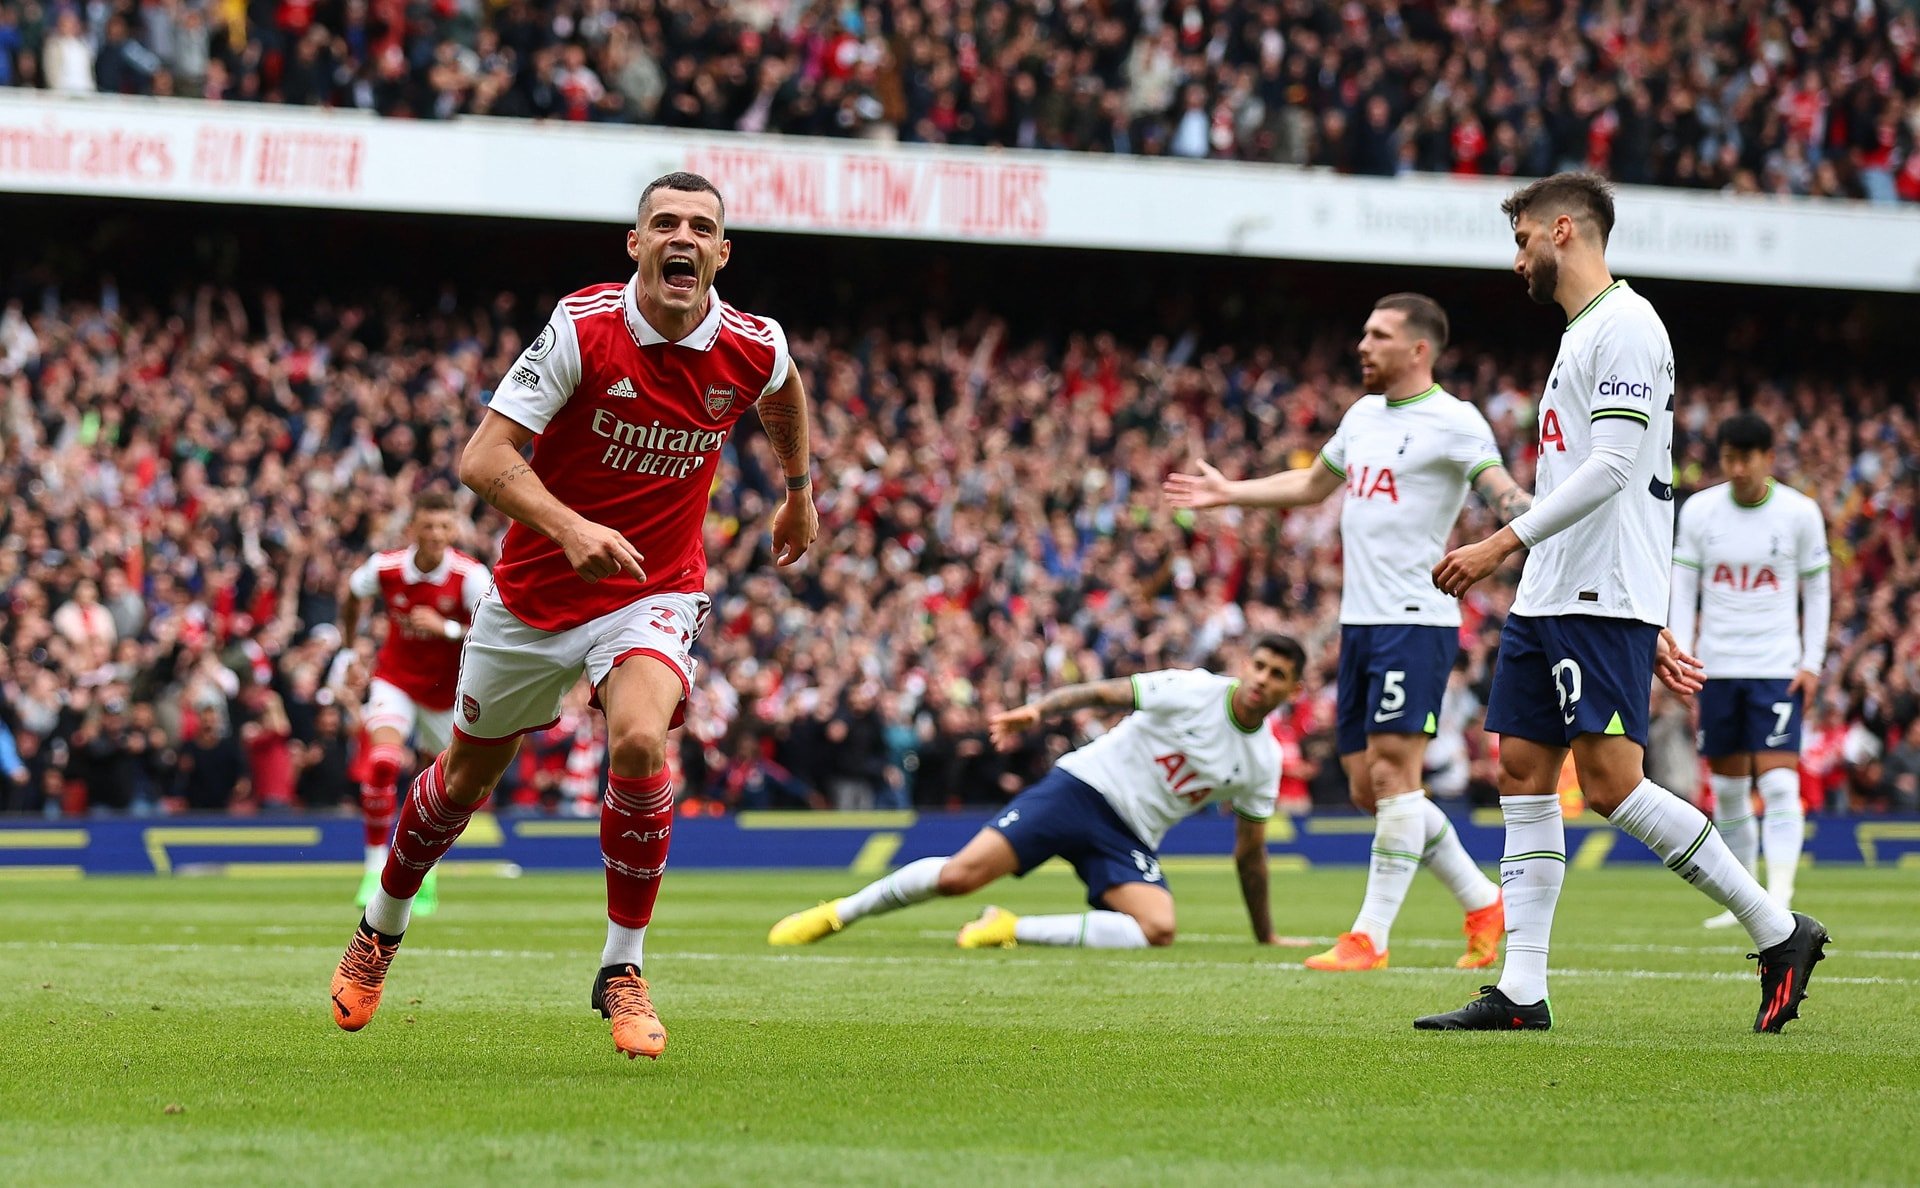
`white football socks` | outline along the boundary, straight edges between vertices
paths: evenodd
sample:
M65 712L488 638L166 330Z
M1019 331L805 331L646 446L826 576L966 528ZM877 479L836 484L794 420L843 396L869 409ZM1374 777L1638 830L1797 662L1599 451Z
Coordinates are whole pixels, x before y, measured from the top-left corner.
M1768 894L1783 908L1790 908L1794 894L1797 870L1804 842L1805 821L1800 792L1799 770L1792 768L1777 768L1760 773L1757 780L1764 807L1764 819L1760 828L1761 842L1765 856Z
M1507 932L1506 957L1497 988L1515 1004L1530 1005L1546 999L1548 955L1554 910L1564 881L1566 862L1564 822L1558 795L1505 797L1500 800L1506 829L1505 849L1501 862L1501 888Z
M388 895L383 886L376 886L364 913L367 923L378 932L391 936L403 935L410 921L412 898L396 899Z
M1425 839L1422 861L1453 895L1466 912L1478 911L1492 905L1500 896L1499 888L1484 874L1464 848L1446 813L1428 798L1422 795L1420 803Z
M631 965L637 969L644 969L643 955L646 926L628 928L609 920L606 940L600 963L602 967L617 965Z
M1424 795L1417 790L1379 799L1376 803L1376 822L1366 894L1352 930L1369 936L1377 953L1388 950L1390 930L1418 870L1425 841Z
M930 857L915 861L868 885L840 902L837 913L843 925L870 915L884 914L936 897L939 874L948 857Z
M1611 815L1612 824L1646 844L1669 868L1736 916L1762 951L1790 937L1794 926L1790 913L1772 900L1741 864L1704 815L1676 795L1645 778Z
M1148 947L1148 941L1138 922L1131 916L1115 911L1098 910L1070 915L1020 916L1015 923L1015 938L1019 943L1110 949L1136 949Z
M388 850L384 843L375 845L366 845L364 851L365 865L367 870L378 871L383 869Z
M1759 844L1759 827L1753 816L1750 796L1751 778L1747 776L1734 777L1710 774L1708 778L1714 799L1713 816L1714 824L1738 861L1751 873L1756 870Z

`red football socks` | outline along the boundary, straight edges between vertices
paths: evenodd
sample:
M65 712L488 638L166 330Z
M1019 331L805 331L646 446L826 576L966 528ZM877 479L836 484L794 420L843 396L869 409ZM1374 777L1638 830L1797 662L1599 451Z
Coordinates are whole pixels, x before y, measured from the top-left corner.
M445 794L445 756L441 755L416 778L400 812L399 825L381 877L382 888L392 899L409 900L416 894L427 872L447 853L480 805L464 806L452 802Z
M602 809L600 836L606 875L609 920L623 927L640 929L650 922L667 859L673 816L673 804L669 772L664 768L651 777L633 778L611 775Z

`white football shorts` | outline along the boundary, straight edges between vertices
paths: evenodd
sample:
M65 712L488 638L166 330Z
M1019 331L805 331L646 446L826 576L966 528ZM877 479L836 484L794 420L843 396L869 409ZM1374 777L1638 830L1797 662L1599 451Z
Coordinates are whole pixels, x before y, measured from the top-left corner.
M677 726L697 667L690 650L704 623L710 604L705 595L670 593L651 596L566 631L546 632L527 625L509 611L491 588L476 607L462 652L452 729L464 740L485 744L501 742L552 726L558 719L563 698L584 670L595 689L615 667L635 656L651 656L675 671L681 682L684 697L672 723Z
M400 688L376 676L371 682L362 720L363 728L370 733L383 728L396 730L405 741L425 757L435 756L446 749L450 741L454 709L431 710L422 707Z

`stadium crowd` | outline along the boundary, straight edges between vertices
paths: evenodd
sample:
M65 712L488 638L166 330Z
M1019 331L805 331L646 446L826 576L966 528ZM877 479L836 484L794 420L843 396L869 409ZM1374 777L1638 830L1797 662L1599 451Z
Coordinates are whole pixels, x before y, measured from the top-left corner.
M1338 502L1288 514L1175 513L1160 501L1161 476L1203 454L1233 474L1305 465L1357 391L1348 329L1335 326L1248 352L1180 336L1126 344L1105 335L1027 342L982 316L909 334L787 329L814 400L821 541L797 573L774 575L764 541L780 473L750 422L729 447L707 528L714 606L677 767L686 812L746 807L935 806L1002 801L1067 742L1057 735L1007 757L986 745L985 714L1048 686L1216 658L1244 633L1280 629L1304 640L1315 660L1306 693L1276 724L1288 751L1287 807L1346 798L1329 749L1339 573ZM24 813L336 810L350 805L365 662L328 687L342 580L368 551L398 542L412 492L456 488L454 458L481 401L543 315L504 295L485 303L317 305L292 319L275 293L181 292L166 309L123 300L110 283L98 298L0 308L0 805ZM1825 506L1836 556L1834 646L1807 744L1807 799L1833 812L1920 806L1920 561L1913 538L1920 445L1912 392L1806 372L1790 378L1739 370L1687 378L1676 420L1681 488L1713 481L1713 426L1744 399L1781 427L1780 473ZM1511 582L1492 581L1467 599L1466 650L1433 759L1436 792L1487 796L1491 754L1475 723ZM601 787L604 739L581 687L557 727L533 738L499 796L506 810L590 811ZM1452 351L1442 378L1485 409L1521 482L1531 482L1532 398L1547 358ZM1656 727L1655 768L1684 788L1694 768L1685 708L1667 703ZM465 547L488 559L505 524L481 505ZM1728 358L1765 334L1752 320L1732 326ZM1463 530L1478 536L1490 521L1474 507Z
M431 0L90 0L0 0L0 85L332 106L434 120L468 114L1284 162L1383 176L1409 171L1525 175L1592 167L1625 182L1755 193L1920 201L1920 22L1910 6L1883 0L1607 0L1603 3L1388 0L1179 0L1127 3L1098 0L894 0L833 4L792 0Z

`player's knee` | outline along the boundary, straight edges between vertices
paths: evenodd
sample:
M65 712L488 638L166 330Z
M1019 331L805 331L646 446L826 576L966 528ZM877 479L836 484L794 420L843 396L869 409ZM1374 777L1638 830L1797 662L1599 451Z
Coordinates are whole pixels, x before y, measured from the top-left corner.
M1166 947L1174 942L1176 934L1175 922L1170 918L1150 918L1137 920L1150 947Z
M389 747L375 747L369 755L368 774L368 782L373 786L379 788L391 787L398 781L401 767L401 754L397 748Z
M654 775L667 766L667 736L665 731L648 726L624 726L609 738L609 754L611 766L616 773L629 778L641 778Z
M1368 789L1375 804L1380 798L1397 795L1410 790L1400 764L1382 757L1369 756L1366 769Z
M1630 780L1609 773L1597 774L1583 774L1580 778L1581 792L1588 807L1601 816L1610 818L1614 812L1642 780L1636 771Z
M940 870L936 882L936 892L945 897L963 896L977 890L988 881L983 870L974 864L957 859L949 859Z
M1555 793L1558 773L1537 771L1532 764L1523 765L1502 754L1495 781L1498 794L1503 797L1550 795Z

